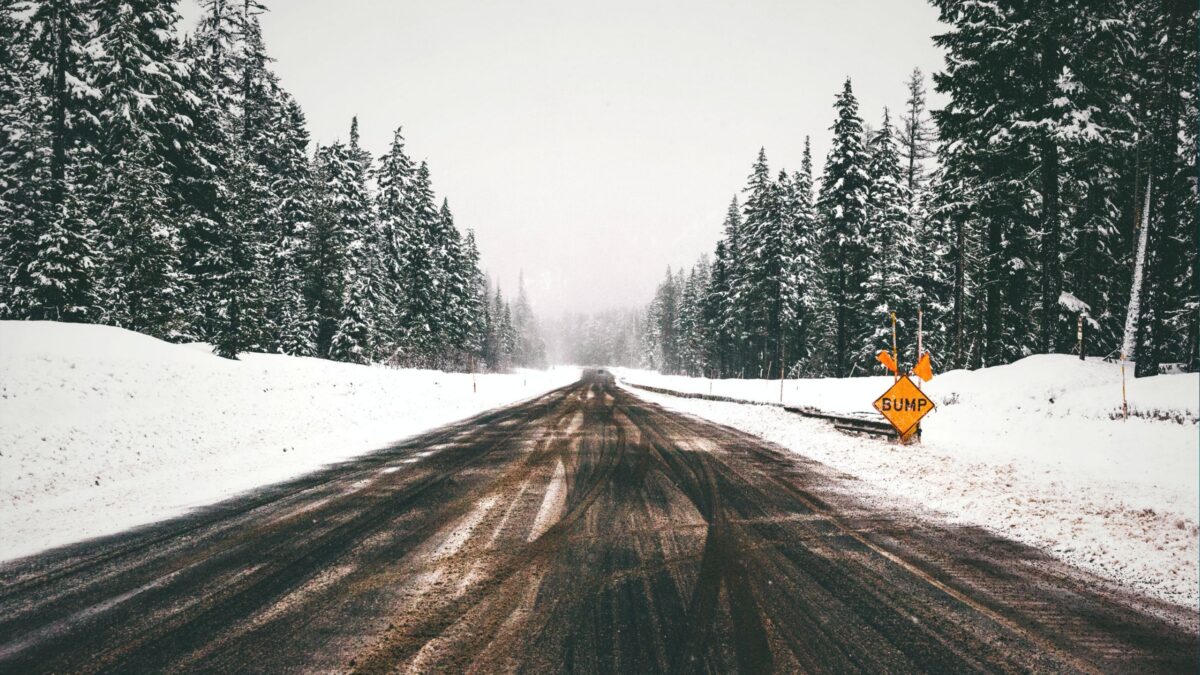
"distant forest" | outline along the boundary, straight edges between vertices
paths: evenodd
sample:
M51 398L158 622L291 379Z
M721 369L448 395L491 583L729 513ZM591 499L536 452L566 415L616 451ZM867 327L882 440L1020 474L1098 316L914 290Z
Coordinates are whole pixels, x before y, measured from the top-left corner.
M883 372L873 355L891 345L891 312L896 315L903 362L914 363L919 309L923 312L924 344L939 369L992 367L1038 353L1078 353L1077 326L1084 322L1087 355L1135 359L1137 376L1155 374L1166 368L1200 369L1200 315L1197 206L1197 4L1192 0L1028 1L963 2L935 0L946 32L933 39L946 52L945 70L933 75L933 87L949 99L944 109L926 111L926 77L913 71L904 105L870 113L878 126L868 129L848 78L834 99L831 148L818 177L806 142L799 171L773 171L760 150L742 194L733 198L715 251L687 269L669 270L646 311L618 322L569 317L570 326L609 326L576 356L583 362L620 363L694 375L741 377L788 376L849 376Z
M174 341L205 341L222 357L258 351L420 367L503 370L515 365L544 366L546 351L522 287L513 305L483 275L473 232L459 233L447 201L435 199L429 167L408 157L399 128L385 155L375 158L360 146L356 119L349 123L349 139L312 147L303 112L272 71L257 17L266 9L257 0L203 0L204 15L193 33L180 36L175 0L0 0L0 318L106 323Z

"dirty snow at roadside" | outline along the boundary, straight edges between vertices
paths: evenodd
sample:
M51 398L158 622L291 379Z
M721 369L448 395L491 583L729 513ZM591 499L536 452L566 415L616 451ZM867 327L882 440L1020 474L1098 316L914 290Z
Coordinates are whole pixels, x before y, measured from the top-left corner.
M472 375L372 367L277 355L242 354L237 362L218 358L203 345L174 345L121 329L93 325L0 321L0 533L0 560L35 553L43 549L171 517L258 486L285 480L480 412L537 395L578 379L577 368L475 376L479 392L472 393Z
M1051 355L1030 357L1010 365L974 371L954 371L937 376L923 387L939 407L923 422L923 443L903 448L882 439L852 437L833 430L830 425L773 408L636 393L655 402L741 429L862 479L879 495L908 498L943 514L951 522L979 525L1042 549L1066 561L1150 595L1181 604L1196 605L1200 592L1200 528L1200 468L1197 420L1200 416L1200 375L1166 375L1127 381L1131 417L1121 420L1121 372L1118 364ZM872 412L871 402L892 383L890 377L790 380L784 385L784 403L844 412ZM682 391L714 394L763 401L779 401L779 381L684 378L630 370L617 372L625 381Z

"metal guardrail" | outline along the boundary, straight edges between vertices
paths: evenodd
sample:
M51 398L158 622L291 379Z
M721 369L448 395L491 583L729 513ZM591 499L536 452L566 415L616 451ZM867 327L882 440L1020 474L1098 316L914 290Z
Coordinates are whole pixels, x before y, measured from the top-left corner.
M723 402L784 408L783 404L777 402L759 401L723 396L690 392L685 392L669 389L633 383L622 379L622 383L635 388L655 393L683 398L699 399Z
M778 402L758 401L717 395L680 391L629 382L623 379L622 383L634 388L660 394L684 398L698 399L730 403L767 406L781 408L787 412L811 418L824 420L832 423L835 429L845 433L873 435L897 439L898 434L888 421L857 415L845 415L832 413L808 406L789 406ZM916 436L920 436L919 429Z

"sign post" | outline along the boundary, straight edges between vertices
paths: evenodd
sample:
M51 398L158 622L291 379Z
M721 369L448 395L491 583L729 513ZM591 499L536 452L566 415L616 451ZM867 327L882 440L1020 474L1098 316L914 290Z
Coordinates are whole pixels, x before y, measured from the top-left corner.
M897 369L892 369L898 381L900 374L898 369L899 359L897 346L896 329L896 317L895 312L891 312L890 314L892 326L892 351L893 363L897 364Z

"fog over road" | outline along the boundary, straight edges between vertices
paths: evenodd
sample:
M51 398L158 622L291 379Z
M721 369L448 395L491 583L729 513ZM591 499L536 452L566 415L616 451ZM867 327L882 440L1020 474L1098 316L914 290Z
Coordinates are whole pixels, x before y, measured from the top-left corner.
M1181 609L1122 593L1033 549L974 528L955 527L856 498L852 478L743 434L645 403L600 372L589 372L580 382L519 405L491 412L311 476L139 530L0 566L0 672L391 672L622 672L970 671L1191 672L1198 656L1194 617Z

